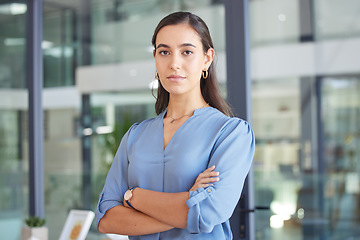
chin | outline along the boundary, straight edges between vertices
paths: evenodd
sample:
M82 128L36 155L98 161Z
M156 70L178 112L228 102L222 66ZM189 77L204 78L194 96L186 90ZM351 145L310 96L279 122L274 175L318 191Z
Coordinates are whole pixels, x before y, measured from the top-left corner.
M166 91L170 93L168 94L176 95L180 95L185 93L186 92L182 87L176 86L173 86L165 88Z

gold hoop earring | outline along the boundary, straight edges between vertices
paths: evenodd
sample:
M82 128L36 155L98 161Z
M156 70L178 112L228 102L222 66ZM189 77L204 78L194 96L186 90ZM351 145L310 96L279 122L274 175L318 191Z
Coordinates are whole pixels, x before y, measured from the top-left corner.
M205 79L207 79L208 75L208 71L206 70L205 69L202 73L202 77Z
M160 80L160 78L158 72L156 71L155 77L159 80Z

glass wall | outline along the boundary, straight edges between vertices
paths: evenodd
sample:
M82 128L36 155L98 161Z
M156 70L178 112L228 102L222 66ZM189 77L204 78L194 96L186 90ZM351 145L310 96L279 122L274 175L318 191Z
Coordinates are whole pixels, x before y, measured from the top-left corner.
M252 86L253 121L252 123L256 137L257 145L254 160L254 174L256 206L264 206L270 207L270 210L260 210L256 212L256 239L280 239L302 235L298 227L288 226L284 227L285 221L289 221L296 212L298 199L298 190L301 186L301 170L299 166L300 133L301 129L300 123L301 119L300 106L300 84L298 79L283 78L285 79L254 80ZM278 227L282 230L286 229L287 231L279 231Z
M73 173L81 174L81 147L79 137L76 133L76 121L80 114L80 98L77 90L65 88L74 84L74 72L76 41L74 20L75 10L60 4L45 2L44 9L43 40L42 44L44 55L44 85L45 89L43 94L44 108L44 152L45 174L45 198L47 217L47 224L50 229L54 222L58 222L57 230L50 230L50 239L57 239L68 213L56 212L55 216L51 213L58 207L65 206L70 209L75 201L78 194L72 194L74 187L66 188L74 182ZM20 239L21 228L24 224L24 220L28 215L28 137L27 122L28 96L26 88L26 67L25 63L26 45L26 5L13 1L17 3L0 4L0 124L0 166L0 239ZM48 89L48 87L63 87L59 89Z
M81 97L75 86L75 72L79 51L79 35L77 29L79 19L77 1L44 1L43 8L43 40L42 44L44 60L44 83L43 98L44 120L44 180L45 210L46 224L49 229L49 239L57 239L60 235L67 216L70 209L83 209L81 193L82 185L82 165L80 123L81 113Z
M358 151L359 119L359 67L351 63L360 61L357 46L360 42L359 15L355 13L359 6L359 1L296 1L266 0L250 2L251 31L252 47L251 54L253 114L253 125L257 141L254 165L256 206L270 206L270 210L256 211L256 239L357 239L359 235L359 202L360 186L358 159L360 155Z
M352 237L360 235L359 223L360 221L360 181L360 125L360 75L356 76L341 76L325 77L321 79L321 106L322 120L324 121L323 130L324 145L323 150L325 165L324 200L325 198L324 211L325 215L328 220L329 231L335 232L338 239L348 239Z
M70 209L83 209L81 194L82 183L81 180L82 172L81 149L81 137L76 133L77 125L77 120L80 114L80 107L60 106L53 106L50 108L45 108L44 113L44 123L45 127L44 142L44 169L45 173L44 177L45 205L45 212L47 221L47 225L49 229L49 239L55 239L59 237L67 215Z
M20 235L23 216L27 213L28 205L28 151L27 138L28 134L27 125L27 91L25 88L25 56L26 52L25 41L25 23L26 4L0 4L0 137L0 224L0 239L20 239Z

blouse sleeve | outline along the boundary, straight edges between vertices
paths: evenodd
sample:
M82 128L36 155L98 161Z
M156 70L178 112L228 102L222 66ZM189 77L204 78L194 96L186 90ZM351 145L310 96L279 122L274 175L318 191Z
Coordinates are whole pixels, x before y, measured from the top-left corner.
M254 154L255 146L255 140L253 132L249 124L246 122L237 118L232 118L221 131L218 138L215 143L210 156L209 166L216 165L215 171L220 172L219 176L220 180L207 188L200 188L189 193L189 198L186 203L189 208L187 223L187 230L191 233L211 232L215 225L221 224L230 218L235 208L240 197L244 182L250 168Z
M130 132L137 124L134 124L123 137L112 164L110 169L107 175L105 183L102 192L101 192L95 215L96 219L97 227L100 220L105 214L108 210L114 207L119 205L123 205L123 195L125 191L129 188L127 178L128 180L128 158L127 147L128 139Z

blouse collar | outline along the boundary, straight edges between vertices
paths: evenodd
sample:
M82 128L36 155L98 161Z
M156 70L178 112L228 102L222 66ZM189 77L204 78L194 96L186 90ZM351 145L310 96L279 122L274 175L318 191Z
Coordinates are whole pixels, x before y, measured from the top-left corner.
M207 112L211 110L212 109L214 108L210 106L206 107L200 108L199 109L195 109L193 116L197 116ZM163 119L167 111L167 110L166 108L163 112L158 115L158 118L159 116L162 120Z

